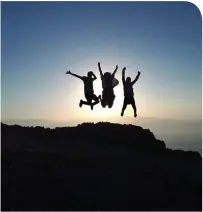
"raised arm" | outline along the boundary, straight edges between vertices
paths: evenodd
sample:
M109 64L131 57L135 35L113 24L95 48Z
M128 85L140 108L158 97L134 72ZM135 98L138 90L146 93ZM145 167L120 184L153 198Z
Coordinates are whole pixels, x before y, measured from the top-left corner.
M76 74L74 74L69 71L67 71L66 74L69 74L82 80L82 77Z
M124 67L122 71L122 80L124 84L125 82L125 73L126 67Z
M103 77L103 74L101 68L100 63L99 61L98 66L101 78Z
M112 74L113 77L115 77L115 75L118 69L118 65L116 65L116 67L113 73Z
M132 81L132 85L134 85L137 80L138 80L140 76L140 72L138 70L138 73L134 81Z
M93 79L92 77L92 79L93 81L97 79L96 75L92 72Z

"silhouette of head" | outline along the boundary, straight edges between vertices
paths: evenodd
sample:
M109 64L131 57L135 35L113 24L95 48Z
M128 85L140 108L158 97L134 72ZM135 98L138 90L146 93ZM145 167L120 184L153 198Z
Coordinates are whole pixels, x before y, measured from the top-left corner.
M127 83L130 83L131 82L131 78L129 77L127 77L126 80Z
M105 72L104 75L105 78L109 78L111 75L111 73L107 72Z
M92 71L89 71L87 75L87 76L91 78L93 73Z

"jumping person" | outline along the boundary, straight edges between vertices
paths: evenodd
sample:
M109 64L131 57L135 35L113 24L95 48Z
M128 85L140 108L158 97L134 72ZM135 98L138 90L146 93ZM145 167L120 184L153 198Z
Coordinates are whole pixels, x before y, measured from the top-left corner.
M140 74L139 70L137 75L135 79L135 81L134 79L131 83L131 78L129 77L127 77L125 81L125 73L126 67L124 67L122 71L122 79L124 90L124 101L122 110L121 115L122 117L124 114L124 112L128 104L131 104L134 110L134 117L137 117L137 113L134 97L133 86L138 79L139 79Z
M97 79L97 78L92 71L88 72L87 75L88 76L83 76L83 77L76 74L74 74L69 71L67 71L66 74L69 74L82 80L84 84L84 89L85 99L86 97L87 101L80 100L79 106L82 107L83 103L84 105L88 105L91 106L92 111L93 110L93 106L99 103L99 99L102 97L98 96L98 97L94 94L93 85L93 81ZM92 101L92 100L94 100L93 104Z
M109 72L105 72L104 75L101 69L100 63L98 63L98 66L102 82L102 87L103 89L102 94L101 103L102 107L106 107L107 104L110 109L112 107L115 99L114 91L113 88L117 86L119 83L119 82L116 78L115 80L115 75L118 69L118 66L116 66L116 68L112 74Z

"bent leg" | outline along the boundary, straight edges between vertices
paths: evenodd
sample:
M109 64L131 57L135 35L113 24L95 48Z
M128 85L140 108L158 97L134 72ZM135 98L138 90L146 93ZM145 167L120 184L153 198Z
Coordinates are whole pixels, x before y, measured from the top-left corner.
M86 93L85 96L87 100L88 101L85 101L81 100L81 103L87 105L91 106L92 104L92 94L90 94Z
M88 101L85 101L81 100L82 104L86 105L90 105L88 106L92 105L92 103Z
M101 98L97 97L94 93L92 96L92 99L95 101L91 104L94 105L95 105L99 103L99 99Z
M94 105L98 104L100 100L101 97L99 95L98 97L94 94L92 94L92 98L94 101L91 105L91 109L93 110Z

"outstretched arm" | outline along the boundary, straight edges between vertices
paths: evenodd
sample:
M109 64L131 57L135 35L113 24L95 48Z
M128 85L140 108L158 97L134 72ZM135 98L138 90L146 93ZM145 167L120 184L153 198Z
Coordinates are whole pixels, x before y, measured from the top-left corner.
M92 79L93 81L97 79L96 75L92 72L93 79L92 77Z
M98 66L101 78L103 77L103 74L101 68L100 63L99 61Z
M138 73L134 81L132 81L133 86L138 79L139 79L140 74L139 70Z
M118 69L118 65L116 65L116 67L113 73L112 74L113 77L115 77L115 75Z
M126 67L124 67L122 71L122 80L124 84L125 82L125 73Z
M69 74L82 80L82 77L76 74L74 74L69 71L67 71L66 74Z

